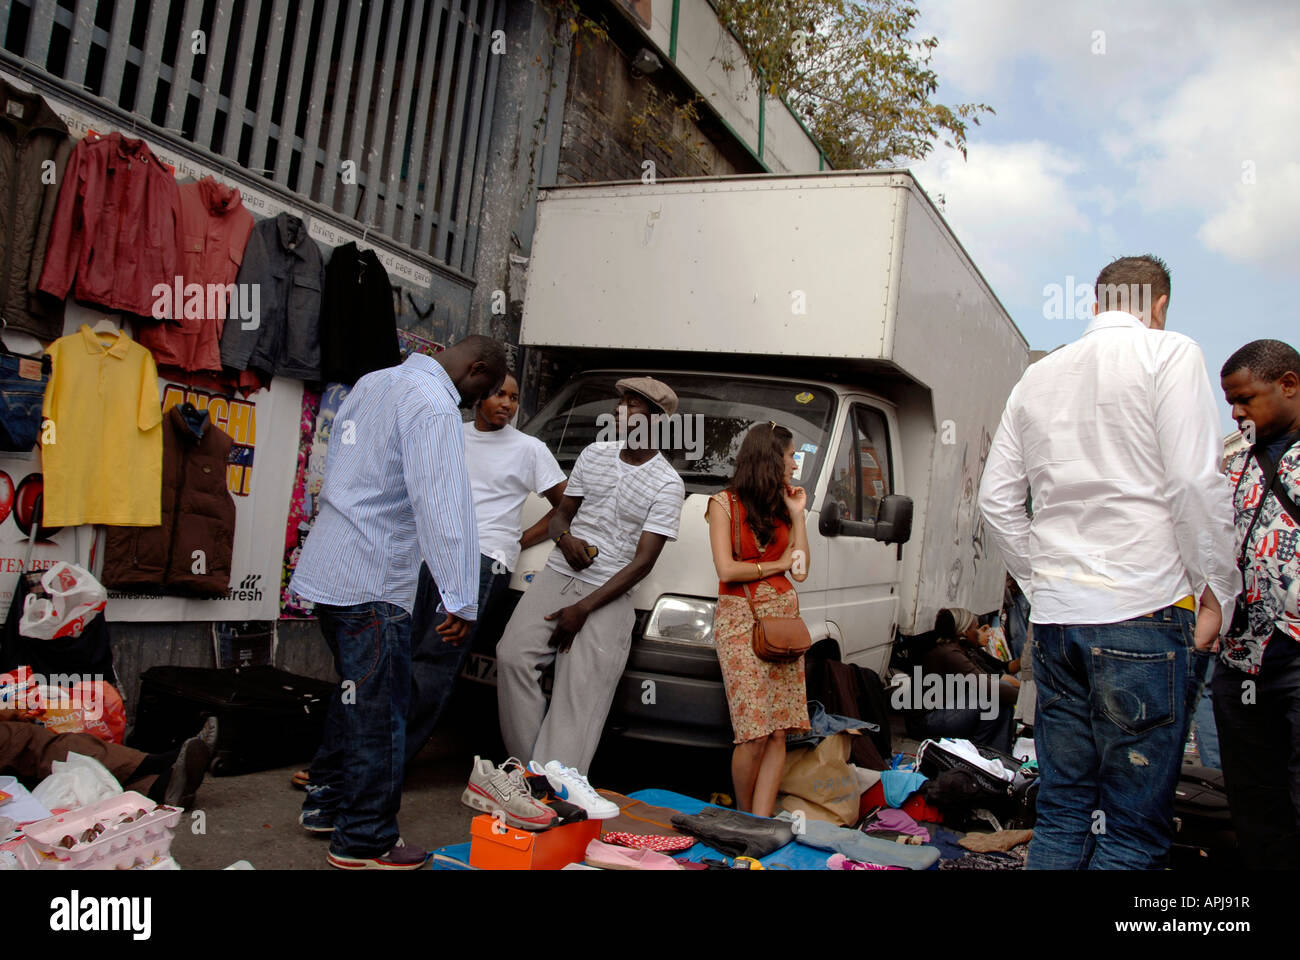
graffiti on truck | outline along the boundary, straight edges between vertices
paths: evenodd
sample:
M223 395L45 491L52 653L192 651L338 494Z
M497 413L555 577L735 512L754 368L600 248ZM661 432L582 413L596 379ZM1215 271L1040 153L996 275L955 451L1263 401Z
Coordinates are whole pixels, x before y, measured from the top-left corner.
M987 538L984 520L978 509L978 489L991 448L992 436L985 427L981 426L978 444L973 452L969 439L963 446L961 474L961 497L954 512L952 544L957 554L949 573L947 589L949 603L957 601L964 577L967 554L970 559L973 578L978 576L979 562L987 557Z

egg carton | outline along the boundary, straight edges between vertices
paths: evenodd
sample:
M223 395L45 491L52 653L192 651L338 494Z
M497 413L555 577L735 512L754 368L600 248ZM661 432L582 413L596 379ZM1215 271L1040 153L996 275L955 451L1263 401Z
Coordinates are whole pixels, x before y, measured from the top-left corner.
M158 805L137 792L126 793L26 826L23 830L36 860L35 869L128 869L138 862L146 863L168 856L173 833L183 811L177 807ZM59 844L68 834L76 838L102 820L111 823L94 841L80 842L69 849ZM129 823L115 823L123 814L134 815L140 808L149 812Z

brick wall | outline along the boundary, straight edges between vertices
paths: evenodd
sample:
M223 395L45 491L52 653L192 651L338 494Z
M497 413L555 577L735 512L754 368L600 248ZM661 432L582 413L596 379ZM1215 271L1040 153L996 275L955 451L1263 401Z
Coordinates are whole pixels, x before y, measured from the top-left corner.
M723 154L699 123L684 115L679 108L690 96L670 79L666 68L651 76L634 75L629 54L611 42L583 37L575 41L569 74L557 182L561 184L621 180L642 179L645 160L653 161L656 178L735 174L755 171L758 165L739 168Z

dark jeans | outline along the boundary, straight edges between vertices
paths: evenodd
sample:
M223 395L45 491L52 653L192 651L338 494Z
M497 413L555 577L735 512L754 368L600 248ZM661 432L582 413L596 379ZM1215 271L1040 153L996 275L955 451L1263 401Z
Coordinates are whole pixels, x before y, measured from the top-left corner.
M401 800L407 707L410 695L410 615L395 605L384 602L372 602L345 607L318 604L315 608L342 682L328 709L323 740L310 768L310 786L303 811L320 810L319 817L334 824L330 851L344 856L373 857L388 853L399 839L397 816Z
M43 396L50 374L43 371L41 363L16 356L0 355L0 451L19 452L30 451L36 444L41 429ZM19 375L20 368L36 370L37 379L30 379Z
M1212 680L1213 701L1223 772L1233 823L1244 864L1251 869L1300 869L1300 666L1300 660L1275 664L1265 663L1259 674L1253 677L1233 667L1219 664ZM1275 637L1274 643L1295 642Z
M1040 772L1037 818L1027 866L1031 869L1151 869L1165 865L1173 835L1173 798L1194 703L1210 657L1194 650L1194 612L1173 606L1123 622L1097 625L1034 624L1033 673L1037 688L1035 743Z
M440 593L426 564L421 565L411 631L411 695L407 721L405 760L407 767L431 737L489 606L497 600L509 582L509 572L493 573L494 559L481 554L478 599L478 617L466 638L458 645L446 644L435 630L447 616L436 612L440 602Z
M998 702L993 705L997 712L992 718L985 718L979 708L957 709L933 709L926 712L924 719L926 736L932 738L949 738L968 739L973 743L993 748L1007 755L1011 754L1013 746L1014 704L1007 705Z
M1020 658L1025 647L1030 613L1030 605L1024 594L1017 591L1013 602L1006 609L1007 621L1005 625L1005 633L1013 660Z

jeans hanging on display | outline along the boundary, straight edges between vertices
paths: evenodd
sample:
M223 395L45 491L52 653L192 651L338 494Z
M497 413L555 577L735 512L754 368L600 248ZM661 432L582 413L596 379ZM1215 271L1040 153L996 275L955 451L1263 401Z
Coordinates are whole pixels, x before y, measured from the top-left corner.
M34 359L7 353L0 353L0 452L29 452L36 444L41 430L43 398L51 371L49 359Z

